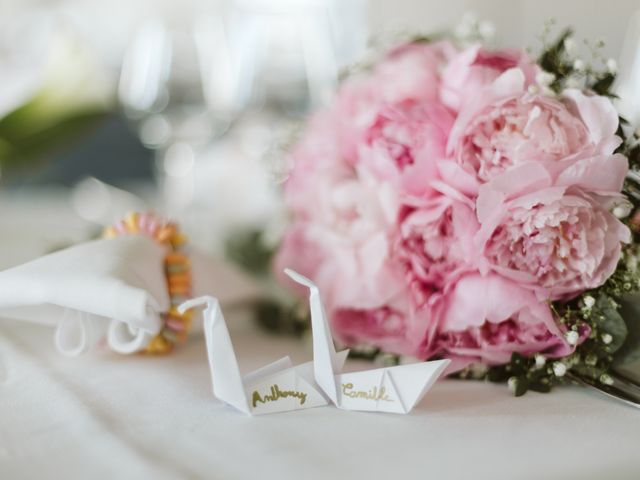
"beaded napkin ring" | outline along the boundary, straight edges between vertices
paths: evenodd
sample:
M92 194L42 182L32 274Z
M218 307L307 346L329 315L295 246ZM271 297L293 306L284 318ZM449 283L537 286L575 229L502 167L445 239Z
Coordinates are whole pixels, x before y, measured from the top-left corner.
M132 213L114 225L105 229L103 237L108 238L119 236L141 234L149 237L168 250L164 260L164 267L170 299L170 307L168 312L162 314L163 327L159 334L152 339L144 351L152 354L162 354L169 353L172 349L174 344L184 342L191 327L192 311L189 310L182 314L177 309L178 305L191 298L192 279L190 261L183 248L187 239L185 235L181 233L175 224L162 220L150 213Z

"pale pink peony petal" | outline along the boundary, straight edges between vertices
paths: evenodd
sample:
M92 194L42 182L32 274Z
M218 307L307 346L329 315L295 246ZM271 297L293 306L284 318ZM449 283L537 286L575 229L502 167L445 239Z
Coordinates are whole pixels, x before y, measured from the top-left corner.
M591 142L596 144L603 140L615 135L618 127L619 121L618 113L612 103L607 97L596 95L585 95L582 91L575 89L568 89L562 92L563 97L569 99L573 104L588 129Z
M624 155L616 154L611 156L599 155L577 161L560 173L555 183L562 186L578 186L586 190L602 194L617 194L621 191L628 169L628 160ZM605 176L602 172L606 172Z

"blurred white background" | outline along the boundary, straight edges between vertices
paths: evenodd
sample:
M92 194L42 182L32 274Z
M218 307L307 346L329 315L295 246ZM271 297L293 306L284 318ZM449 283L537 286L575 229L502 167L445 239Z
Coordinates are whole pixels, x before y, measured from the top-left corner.
M213 250L221 248L228 231L253 230L276 231L283 218L278 192L283 177L280 145L309 112L327 102L336 86L341 69L364 55L371 39L388 39L403 33L431 33L452 30L471 13L482 22L485 33L493 33L492 45L539 49L544 22L554 17L558 29L574 26L576 42L604 40L603 55L618 61L620 109L635 125L640 124L640 6L639 0L487 0L67 0L0 0L0 164L0 192L26 192L30 198L50 185L76 189L67 196L75 213L86 221L104 223L127 207L139 208L141 201L122 202L120 193L87 176L136 192L152 206L182 220L200 245ZM69 147L33 149L38 143L56 139L64 133L76 134ZM79 128L91 124L89 134Z
M495 36L498 44L520 47L537 46L536 37L540 34L543 23L550 18L555 18L559 26L566 25L574 26L579 37L594 39L601 38L606 41L605 53L614 57L620 54L626 29L632 14L640 8L639 0L611 0L607 2L600 0L451 0L444 1L430 0L369 0L369 24L372 31L407 28L428 31L445 29L457 24L464 13L470 11L474 12L478 18L489 21L495 25Z

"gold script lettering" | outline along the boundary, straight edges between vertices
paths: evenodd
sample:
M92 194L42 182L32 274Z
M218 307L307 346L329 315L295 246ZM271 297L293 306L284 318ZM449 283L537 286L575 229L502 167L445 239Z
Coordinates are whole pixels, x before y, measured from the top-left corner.
M258 403L274 402L282 398L294 397L298 399L301 406L306 402L307 394L303 392L292 390L281 390L277 384L275 384L270 387L270 393L261 396L257 390L253 391L252 398L252 404L254 409Z
M386 393L386 388L383 386L379 388L375 386L371 389L367 391L359 390L354 390L354 386L353 383L342 384L342 393L347 396L353 398L361 398L367 400L376 401L380 401L378 400L393 402L393 401Z

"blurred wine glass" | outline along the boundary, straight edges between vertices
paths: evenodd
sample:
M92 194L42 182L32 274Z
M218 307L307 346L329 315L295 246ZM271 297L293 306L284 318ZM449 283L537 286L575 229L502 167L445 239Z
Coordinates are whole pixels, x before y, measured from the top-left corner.
M193 194L191 174L198 151L209 142L226 131L240 107L233 102L237 99L234 93L235 78L231 64L224 23L216 15L203 15L197 18L153 20L141 25L124 56L119 85L119 98L126 114L135 124L142 144L157 151L158 178L163 194L164 206L169 214L174 214L191 201Z
M140 28L124 58L118 95L127 115L136 123L142 143L157 150L158 176L166 211L179 219L207 245L211 245L226 230L256 227L255 223L273 218L279 181L284 177L281 156L272 153L286 132L308 112L325 104L335 91L340 68L355 59L364 49L366 38L363 0L340 2L336 0L236 0L228 3L226 10L216 14L192 16L190 21L158 20L147 23Z

